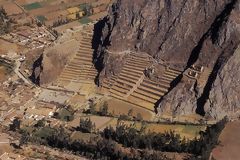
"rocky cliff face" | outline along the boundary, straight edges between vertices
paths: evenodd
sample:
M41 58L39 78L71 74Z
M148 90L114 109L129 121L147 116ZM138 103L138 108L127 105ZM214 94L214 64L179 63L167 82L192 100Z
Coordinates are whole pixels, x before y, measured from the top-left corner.
M209 97L205 106L206 110L206 112L210 113L212 117L218 118L218 119L223 117L227 113L231 116L235 117L240 115L239 111L240 101L239 102L240 96L240 86L239 88L240 80L240 75L239 71L240 67L240 46L238 42L238 47L234 48L233 50L227 51L232 55L228 57L228 59L227 60L224 56L225 63L218 68L220 68L217 74L216 73L216 78L214 82L212 83L212 87L210 92ZM231 14L227 24L226 23L225 33L227 33L224 39L225 41L231 39L230 33L232 33L232 36L236 36L239 37L240 29L240 3L238 2L235 7ZM230 44L234 44L233 40Z
M74 53L76 53L79 48L79 44L78 40L74 39L72 35L80 36L78 34L78 33L73 34L71 33L65 33L67 34L63 36L59 39L50 47L46 48L43 52L34 62L32 66L32 73L31 77L30 77L33 82L39 85L44 85L55 81L61 73L68 60L69 60Z
M121 51L129 49L132 50L147 52L159 61L166 61L171 64L184 68L186 66L190 56L195 46L197 46L204 35L210 28L217 16L223 11L227 4L231 3L231 0L211 1L206 1L168 0L155 0L151 1L145 0L140 0L135 3L132 3L128 0L118 0L116 4L112 8L103 31L102 43L104 48L105 47L112 51Z
M221 69L218 73L216 79L212 85L212 88L210 92L209 98L205 106L206 112L210 114L213 117L217 119L224 118L222 117L226 115L227 112L229 116L235 117L240 115L239 109L240 103L240 93L239 95L240 88L239 83L240 85L240 71L239 73L240 67L240 46L238 46L238 47L234 53L231 57Z
M118 0L109 11L109 16L101 23L102 33L96 59L98 65L101 71L100 78L108 76L117 72L122 62L118 60L122 57L118 53L122 51L129 50L140 52L145 52L151 55L160 63L173 67L184 70L194 64L199 64L206 67L210 70L210 75L205 85L200 85L195 81L188 81L183 79L172 88L168 93L160 102L159 112L169 112L173 115L186 114L190 114L196 112L216 119L220 118L235 108L235 112L239 106L239 95L237 94L240 90L238 87L234 87L239 83L240 76L236 74L240 60L237 59L239 52L236 48L239 44L240 25L239 0L202 0L198 1L182 0L139 0L133 3L129 0ZM221 109L223 113L216 113Z
M34 62L32 66L32 74L30 77L30 78L35 84L40 85L44 85L49 83L52 82L57 79L57 78L60 74L62 70L66 64L68 56L63 54L61 54L61 51L51 48L51 49L46 51L37 58Z

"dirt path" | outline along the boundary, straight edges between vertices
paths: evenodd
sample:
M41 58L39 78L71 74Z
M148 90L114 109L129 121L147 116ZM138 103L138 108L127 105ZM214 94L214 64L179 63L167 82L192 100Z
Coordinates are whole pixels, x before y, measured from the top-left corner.
M20 71L19 68L20 70L21 62L18 60L17 59L15 64L16 64L15 70L14 68L14 71L18 76L20 78L27 84L29 85L33 85L31 81L24 76Z
M106 126L107 128L107 125L111 123L115 118L113 118L111 119L99 127L98 128L99 130L103 130Z

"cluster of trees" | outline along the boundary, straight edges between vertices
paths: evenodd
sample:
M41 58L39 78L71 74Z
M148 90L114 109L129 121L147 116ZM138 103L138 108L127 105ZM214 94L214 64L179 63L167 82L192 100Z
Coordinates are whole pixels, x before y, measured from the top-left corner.
M119 116L119 120L130 120L139 121L143 121L143 118L141 114L139 113L138 112L136 116L133 115L133 109L131 109L129 110L127 115L123 114Z
M92 9L93 9L92 5L88 5L86 4L83 8L83 10L85 14L85 16L89 16L92 15L93 11Z
M11 20L9 19L5 10L3 7L0 7L0 35L7 33L9 33L11 29L11 22L10 22Z
M196 141L196 145L193 151L191 152L194 153L196 155L201 155L201 159L203 159L204 160L209 158L211 152L214 147L219 144L219 140L218 139L221 133L225 126L228 121L227 117L225 117L225 118L215 124L211 125L213 126L208 126L206 130L201 132L200 133L200 138Z
M111 127L105 128L103 132L102 131L102 136L107 139L111 139L127 147L130 147L142 149L152 149L161 151L165 152L179 152L190 153L194 155L190 159L204 159L202 160L208 159L212 150L218 143L218 138L226 123L228 119L224 118L224 119L213 125L207 127L206 131L200 133L200 139L195 138L194 140L190 140L182 139L179 134L175 134L174 132L158 133L150 132L146 133L144 125L140 130L137 129L133 126L128 126L124 124L119 124L115 130Z
M11 74L13 71L13 69L15 66L13 62L3 58L0 58L0 66L4 66L5 70L6 68L7 74ZM1 23L0 25L0 36L1 34Z
M14 118L12 122L9 126L9 130L12 131L16 131L20 129L21 120L20 122L19 118Z
M174 152L188 152L189 142L186 140L181 138L179 134L175 134L173 131L164 133L158 133L150 132L146 133L145 125L142 126L141 129L136 129L135 125L131 126L128 126L122 123L118 124L115 131L112 127L108 127L103 130L102 135L103 137L107 139L111 139L127 147L130 147L142 149L148 148L146 149L152 149L161 151Z
M61 106L63 107L59 109L59 111L54 113L53 117L57 119L59 119L63 121L67 121L68 122L73 120L74 118L74 110L70 107L72 106Z
M94 123L89 119L91 118L88 118L84 119L80 119L80 124L78 128L77 126L77 130L85 133L93 133L91 132L95 131L96 127Z
M70 22L67 18L63 19L61 18L56 21L54 22L53 23L52 27L56 27L66 24Z
M28 142L31 142L37 144L45 145L56 148L62 149L66 149L72 151L78 155L84 156L90 159L94 159L105 160L105 159L112 160L120 160L124 159L129 160L169 160L159 152L150 152L146 150L139 151L132 148L131 150L135 152L125 152L116 142L110 139L101 138L100 136L89 141L88 142L79 140L75 140L73 141L70 137L70 133L66 131L63 127L57 128L52 128L48 126L43 127L34 129L33 133L29 133L23 130L20 132L22 133L21 144Z
M155 159L157 160L168 159L162 155L161 152L171 152L188 153L192 154L191 160L200 159L204 160L208 158L212 150L218 143L218 138L226 123L227 119L226 118L216 124L207 127L206 131L200 133L200 138L191 140L182 139L179 134L175 134L174 132L158 133L150 132L146 131L146 125L143 124L140 129L136 129L136 126L132 125L128 126L120 121L115 130L111 127L107 127L100 133L95 132L98 136L91 139L88 142L79 140L72 141L70 137L71 133L62 128L52 128L41 123L35 125L34 133L29 133L22 130L22 140L27 141L62 149L63 148L73 151L77 154L93 159L128 159L132 160L143 159ZM90 135L95 130L95 126L88 117L87 119L81 119L77 130ZM126 148L134 150L130 153L127 153L121 148L119 144ZM15 128L19 128L17 121L14 123ZM149 153L149 149L154 152Z
M104 102L102 106L101 105L98 111L96 108L96 104L93 104L93 101L91 105L90 103L89 110L88 110L84 113L89 113L94 115L105 116L113 116L109 113L108 108L108 103L106 102Z

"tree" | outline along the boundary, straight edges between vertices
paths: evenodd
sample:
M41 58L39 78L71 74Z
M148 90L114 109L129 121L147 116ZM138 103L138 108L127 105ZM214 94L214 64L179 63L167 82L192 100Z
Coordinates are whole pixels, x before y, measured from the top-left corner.
M133 116L133 109L130 109L128 112L128 116L131 117Z
M23 146L21 145L26 144L29 139L29 134L27 132L23 132L19 141L19 146Z
M93 124L91 120L89 119L91 118L86 118L88 119L80 119L80 124L78 128L78 130L79 130L86 133L90 133L94 131L95 129L95 124Z
M11 29L11 21L13 20L9 19L8 15L7 17L7 14L4 8L2 7L0 7L0 35L7 33L9 33Z
M52 30L55 37L58 38L59 34L57 30L54 29Z
M4 8L1 6L0 9L0 15L3 15L5 17L7 17L7 14ZM1 17L2 17L3 16L1 16Z
M139 132L142 134L143 133L145 133L147 126L146 122L142 122L141 127Z
M143 119L142 115L139 113L138 113L135 119L137 121L142 121Z
M105 116L108 115L108 103L106 102L104 102L103 106L100 107L100 109L99 113L101 116Z
M61 125L60 128L56 130L55 130L54 134L53 134L47 138L48 142L49 145L54 147L63 148L67 147L68 145L69 140L70 142L70 136Z
M85 17L86 16L90 16L92 13L92 6L90 5L85 5L83 9Z
M15 131L19 129L20 129L21 120L20 122L19 118L14 118L13 123L12 121L12 125L11 123L9 127L10 129L10 131Z
M122 121L120 120L130 120L128 116L124 114L121 114L118 119L118 120Z
M79 12L76 13L76 18L79 19L81 18Z
M39 127L44 127L45 125L45 120L44 119L37 121L37 123L33 126L36 127L38 128Z
M89 112L92 114L96 114L96 106L92 101L89 106Z

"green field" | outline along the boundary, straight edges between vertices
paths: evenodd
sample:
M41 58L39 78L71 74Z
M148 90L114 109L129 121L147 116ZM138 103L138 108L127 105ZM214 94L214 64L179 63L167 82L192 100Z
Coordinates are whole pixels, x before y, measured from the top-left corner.
M84 17L82 18L78 21L82 24L87 24L91 22L92 20L87 17Z
M76 131L72 133L71 138L72 141L76 141L81 140L79 141L87 142L91 140L89 139L95 138L98 136L95 134L88 133L84 133Z
M41 23L45 22L47 19L45 16L40 15L36 17Z
M200 131L204 131L206 128L206 126L191 125L187 124L186 125L178 124L148 124L146 129L152 132L159 132L161 133L173 131L178 134L180 134L181 137L184 137L188 139L194 139L195 137L199 137L199 133Z
M83 10L89 7L90 7L89 4L84 3L79 5L80 10Z
M177 134L181 134L179 135L183 138L184 137L188 139L192 139L200 137L199 136L199 132L201 131L205 131L206 127L205 125L195 125L185 124L187 125L181 124L170 124L158 123L160 124L155 123L151 123L147 124L147 123L145 124L146 130L147 132L151 132L162 133L173 131ZM121 121L125 124L129 126L129 125L133 125L137 128L135 129L139 129L142 127L142 123L138 122L128 121ZM117 119L115 119L111 121L104 127L111 126L114 128L116 127L117 123Z
M42 7L42 5L38 2L34 2L36 3L32 3L27 5L22 6L27 10L32 10L37 9Z

